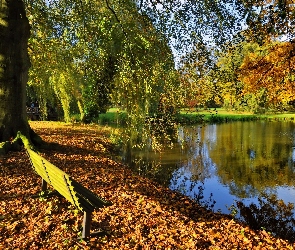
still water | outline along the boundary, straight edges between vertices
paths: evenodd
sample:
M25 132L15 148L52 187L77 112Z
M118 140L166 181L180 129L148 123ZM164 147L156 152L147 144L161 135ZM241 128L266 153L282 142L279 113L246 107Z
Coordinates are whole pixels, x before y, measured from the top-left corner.
M162 153L154 153L148 150L133 153L134 164L138 172L142 174L147 174L156 178L159 182L192 198L197 199L204 205L211 207L215 211L219 211L230 214L229 207L236 204L236 201L241 201L246 205L251 203L258 204L258 198L266 194L276 194L278 199L282 199L286 203L295 203L295 122L289 122L251 121L253 122L236 122L179 128L177 140L172 148L167 147Z

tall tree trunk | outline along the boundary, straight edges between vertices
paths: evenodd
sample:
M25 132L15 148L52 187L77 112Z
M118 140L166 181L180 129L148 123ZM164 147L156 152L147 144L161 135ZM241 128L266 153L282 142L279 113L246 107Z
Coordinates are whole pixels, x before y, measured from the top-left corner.
M30 137L30 129L27 118L26 109L26 85L28 78L28 70L30 66L30 62L28 54L28 39L30 35L30 26L26 14L24 4L22 0L0 0L0 142L8 141L17 136L17 132L19 131L28 138Z

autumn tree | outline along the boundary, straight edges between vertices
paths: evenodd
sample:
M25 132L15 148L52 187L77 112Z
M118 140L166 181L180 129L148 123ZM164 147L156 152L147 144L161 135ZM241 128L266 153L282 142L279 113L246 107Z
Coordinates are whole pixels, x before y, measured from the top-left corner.
M267 102L276 109L286 108L288 103L294 99L293 93L294 73L294 38L295 7L293 1L285 0L277 0L273 1L265 1L245 2L245 6L248 11L246 18L247 27L244 33L247 41L257 42L261 46L259 50L267 53L250 53L243 62L240 74L240 79L245 82L247 87L245 92L263 92Z
M185 98L185 105L192 108L195 107L210 106L210 104L218 102L218 95L214 84L211 80L211 73L215 67L213 51L213 48L205 45L206 44L198 44L193 47L192 51L184 56L181 61L182 65L180 69L181 75L181 85L183 89Z
M236 42L233 40L225 49L217 54L218 57L216 65L217 67L213 70L212 74L220 91L219 92L221 99L222 106L229 109L241 110L245 111L260 112L267 104L264 98L264 91L248 92L244 90L248 87L247 86L244 81L240 78L241 68L244 61L249 55L255 53L261 55L263 55L267 52L261 48L257 43L253 42L245 42L247 41L240 42L239 40Z
M257 51L248 54L245 58L239 72L239 78L245 83L244 94L251 93L255 94L263 91L267 97L266 102L277 109L287 108L290 102L292 102L295 98L294 94L295 68L295 53L294 55L295 47L293 42L273 42L262 47Z
M292 98L292 80L294 49L292 45L294 42L294 5L293 1L243 1L237 2L237 8L233 8L233 12L237 11L237 16L243 16L243 28L221 46L213 43L216 51L218 52L217 61L210 63L211 67L216 63L216 67L212 69L213 76L208 83L208 75L201 76L198 69L203 60L199 60L201 54L198 49L193 48L189 55L196 55L194 60L189 63L189 67L186 67L185 75L194 91L189 91L195 98L200 103L213 97L222 105L229 108L242 109L249 109L252 111L259 112L268 107L283 108ZM284 44L274 46L275 42L284 41ZM255 52L248 49L252 46L256 48ZM247 82L244 90L244 84L243 80ZM207 50L203 50L204 55ZM239 70L243 63L241 71ZM238 4L242 3L243 7Z

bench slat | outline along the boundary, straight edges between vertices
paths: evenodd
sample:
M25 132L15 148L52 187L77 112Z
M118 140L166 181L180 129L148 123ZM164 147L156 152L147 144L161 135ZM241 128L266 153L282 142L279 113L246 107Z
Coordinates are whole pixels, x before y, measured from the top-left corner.
M46 160L44 158L44 162L48 175L50 176L54 176L54 177L50 179L50 184L67 199L80 210L83 211L93 211L94 208L91 203L84 199L80 199L84 197L82 197L77 193L75 189L71 184L69 175L59 169L58 169L60 173L56 173L59 172L55 170L58 168Z
M111 205L113 204L103 199L81 185L60 169L35 152L29 149L27 149L33 166L35 171L48 183L53 186L56 190L78 209L82 211L92 211L96 208L102 208L102 207Z
M30 150L29 153L31 157L34 168L37 173L49 184L53 186L56 190L73 204L78 207L79 207L79 205L73 198L68 188L63 176L66 174L42 157L43 158L33 151ZM55 178L50 178L50 176L54 177Z
M71 195L72 200L73 200L72 204L74 204L79 210L84 211L91 212L95 209L94 208L87 200L83 199L82 200L80 196L79 198L79 194L74 190L73 186L69 185L69 177L68 175L64 175L64 180L66 184L68 190Z
M105 206L109 206L113 204L112 203L98 196L94 193L87 189L79 183L70 177L69 177L72 184L79 195L83 196L83 198L88 200L94 207L101 208Z
M33 166L35 171L48 183L50 183L50 179L49 179L47 174L44 168L44 166L41 158L37 156L30 152L30 157L32 165Z

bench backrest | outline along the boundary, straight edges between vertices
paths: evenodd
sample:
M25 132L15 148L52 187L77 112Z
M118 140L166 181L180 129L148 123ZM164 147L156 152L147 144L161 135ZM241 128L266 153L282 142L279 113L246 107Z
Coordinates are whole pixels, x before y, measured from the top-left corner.
M32 165L35 171L49 184L70 202L78 209L82 211L92 211L96 208L100 208L102 207L111 205L111 203L103 199L84 187L73 179L70 176L60 169L32 150L31 149L27 149Z

